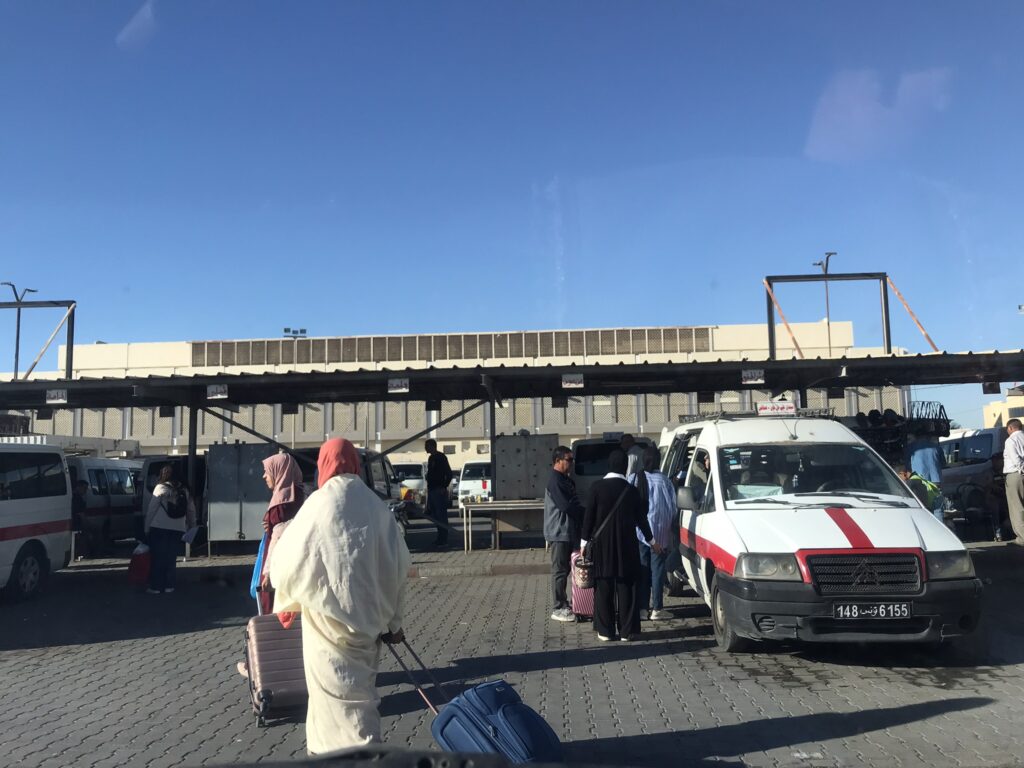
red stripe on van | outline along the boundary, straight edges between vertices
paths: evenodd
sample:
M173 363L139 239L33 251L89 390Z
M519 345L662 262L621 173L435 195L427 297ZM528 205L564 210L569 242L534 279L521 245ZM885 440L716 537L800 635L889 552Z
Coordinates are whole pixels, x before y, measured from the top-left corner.
M737 560L736 556L731 554L712 542L702 537L693 535L686 529L680 529L680 540L683 545L697 552L699 556L709 560L714 564L716 569L730 575L734 573Z
M851 547L862 549L868 549L874 546L870 539L863 530L852 518L844 508L826 508L825 511L841 530L846 537Z
M45 522L0 528L0 541L7 541L63 532L71 530L71 520L57 520Z

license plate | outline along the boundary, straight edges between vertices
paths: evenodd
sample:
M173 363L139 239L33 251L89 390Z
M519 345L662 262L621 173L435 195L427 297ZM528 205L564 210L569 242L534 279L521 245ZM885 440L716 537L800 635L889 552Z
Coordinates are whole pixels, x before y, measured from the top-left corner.
M834 603L833 608L833 616L837 619L879 619L890 620L911 618L912 614L912 602L867 602L865 603Z

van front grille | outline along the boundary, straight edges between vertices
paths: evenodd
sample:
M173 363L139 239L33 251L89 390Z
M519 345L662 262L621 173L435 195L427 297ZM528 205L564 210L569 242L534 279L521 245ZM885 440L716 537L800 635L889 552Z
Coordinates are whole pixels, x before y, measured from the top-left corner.
M806 558L813 584L821 595L861 594L915 594L921 589L921 571L919 557L910 553L887 554L813 555Z

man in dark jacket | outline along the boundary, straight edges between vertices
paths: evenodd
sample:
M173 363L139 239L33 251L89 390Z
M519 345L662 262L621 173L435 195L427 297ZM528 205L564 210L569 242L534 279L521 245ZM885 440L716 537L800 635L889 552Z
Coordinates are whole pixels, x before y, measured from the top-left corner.
M427 497L427 517L437 524L437 534L432 546L439 549L447 548L448 532L449 528L448 521L449 488L453 475L447 457L441 452L437 450L437 445L435 439L427 439L424 446L428 454L426 475Z
M553 466L544 495L544 534L550 551L554 608L550 617L554 620L568 622L575 621L575 617L569 606L566 590L572 549L578 537L584 509L578 498L574 482L570 476L573 459L571 448L560 446L553 452Z
M626 480L627 456L622 450L614 450L609 456L609 473L593 485L583 519L581 547L586 552L589 544L595 580L594 624L599 640L608 641L617 637L624 641L635 639L640 635L640 617L636 594L636 584L641 575L641 563L637 545L636 530L640 530L647 545L658 555L663 551L660 545L654 540L647 516L647 507L637 489Z

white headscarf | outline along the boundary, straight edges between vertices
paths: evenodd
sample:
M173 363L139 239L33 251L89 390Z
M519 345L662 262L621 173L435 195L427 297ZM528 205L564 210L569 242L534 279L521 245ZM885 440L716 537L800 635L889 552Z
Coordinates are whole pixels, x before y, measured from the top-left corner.
M306 501L277 544L271 560L271 580L276 589L275 611L306 610L319 613L343 624L352 631L374 638L387 631L400 629L410 557L401 529L387 507L362 480L352 475L338 475L329 479Z

